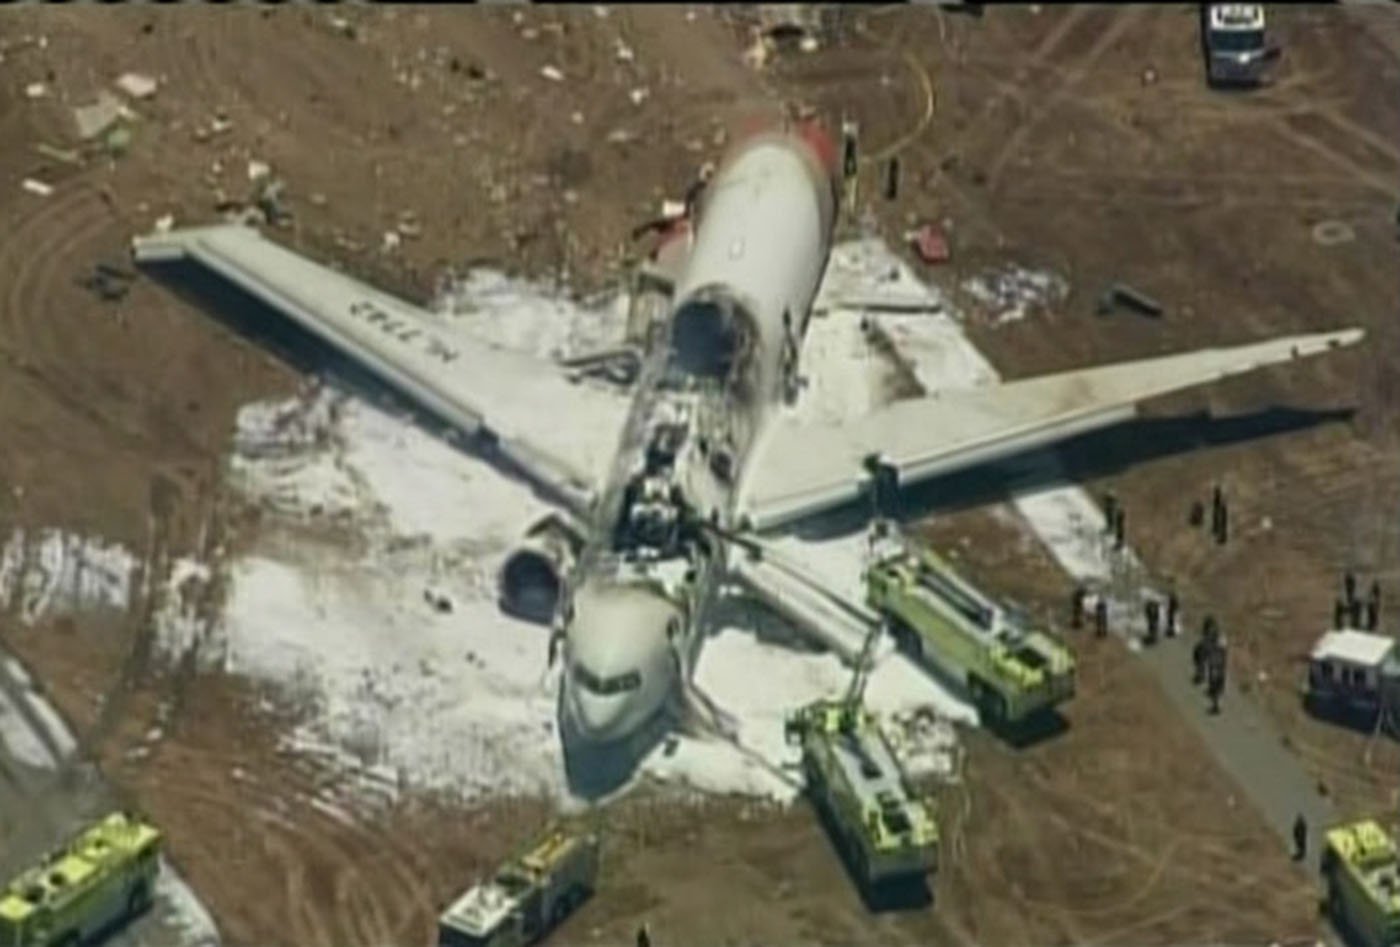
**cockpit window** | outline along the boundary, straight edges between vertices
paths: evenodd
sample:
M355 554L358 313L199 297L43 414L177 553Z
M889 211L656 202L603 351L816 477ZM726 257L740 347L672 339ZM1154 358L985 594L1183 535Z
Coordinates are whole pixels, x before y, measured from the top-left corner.
M636 690L641 686L641 673L635 670L608 678L602 678L588 669L580 662L575 661L573 668L574 676L585 689L597 695L609 696Z

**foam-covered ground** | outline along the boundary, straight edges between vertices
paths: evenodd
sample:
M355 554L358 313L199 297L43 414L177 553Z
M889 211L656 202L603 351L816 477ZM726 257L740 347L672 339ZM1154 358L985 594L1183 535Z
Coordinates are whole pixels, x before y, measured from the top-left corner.
M563 770L555 724L557 673L546 670L547 630L503 615L496 606L495 570L528 525L548 509L528 488L401 419L335 389L317 387L288 402L249 405L240 414L228 473L235 488L270 513L274 524L242 558L224 564L230 588L223 614L212 625L183 610L179 594L166 596L157 639L171 661L198 642L200 661L213 668L277 684L307 708L306 722L284 738L293 749L334 759L360 787L391 797L407 787L450 791L469 798L508 792L564 793ZM867 240L836 247L803 354L807 384L798 412L828 418L856 416L881 401L889 367L863 342L860 312L881 301L921 307L916 313L875 315L928 391L994 383L997 375L962 333L959 314L881 243ZM707 637L693 683L714 704L733 739L681 737L643 763L641 772L708 790L789 798L796 786L784 769L793 759L782 738L782 716L805 701L841 692L850 675L834 656L792 650L755 634L757 624L779 620L754 608ZM615 299L584 307L551 290L483 270L447 288L435 308L445 327L544 356L599 347L620 339L626 311ZM42 582L20 567L10 541L0 574L27 597L120 600L131 557L47 538L39 549L70 550L24 557L42 565ZM1091 524L1095 508L1080 489L1069 485L1015 498L1018 511L1072 575L1107 582L1114 566ZM878 710L906 713L923 706L960 721L975 722L973 710L898 654L886 653L872 675L866 695ZM858 535L814 542L788 537L778 542L833 586L856 598L865 537ZM180 561L168 581L183 590L210 579L209 564ZM356 541L327 542L327 524ZM433 606L436 595L452 601L449 612ZM97 570L72 564L101 561Z

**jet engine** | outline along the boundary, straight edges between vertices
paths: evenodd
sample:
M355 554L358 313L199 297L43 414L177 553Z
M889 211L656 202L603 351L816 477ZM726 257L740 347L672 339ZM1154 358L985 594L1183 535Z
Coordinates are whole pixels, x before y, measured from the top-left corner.
M498 579L500 608L506 612L526 620L546 624L551 623L563 594L566 580L576 560L584 540L581 528L557 513L550 513L532 525L526 532L522 543L510 552L501 567Z

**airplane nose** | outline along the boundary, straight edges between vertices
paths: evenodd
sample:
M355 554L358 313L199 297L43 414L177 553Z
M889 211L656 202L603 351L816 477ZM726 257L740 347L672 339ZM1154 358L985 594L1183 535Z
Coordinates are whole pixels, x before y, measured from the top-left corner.
M573 697L574 721L581 736L595 742L606 742L616 737L622 729L627 703L625 698L589 694L583 687L574 686Z

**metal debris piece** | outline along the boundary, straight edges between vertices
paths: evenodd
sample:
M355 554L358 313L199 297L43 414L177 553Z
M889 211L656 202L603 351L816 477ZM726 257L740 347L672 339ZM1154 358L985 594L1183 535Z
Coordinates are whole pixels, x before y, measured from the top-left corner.
M928 264L938 264L946 262L950 259L950 250L945 233L941 229L930 223L926 223L907 236L921 261Z
M254 199L254 204L270 224L277 225L290 219L292 215L283 202L284 182L278 178L266 177L261 180Z
M557 82L564 80L564 74L556 67L552 65L546 65L540 69L540 74L543 78Z
M110 92L103 90L93 104L77 107L72 110L79 137L84 140L94 139L105 132L122 117L123 106L120 100Z
M1100 296L1097 308L1098 315L1107 315L1118 305L1122 305L1142 315L1155 318L1162 316L1163 306L1152 298L1123 283L1115 283Z
M48 91L46 85L40 81L28 84L25 88L25 93L27 98L33 100L45 97Z
M640 106L646 100L649 95L649 90L645 87L640 87L632 90L629 94L629 98L634 106Z
M247 166L247 177L250 182L257 182L265 178L270 174L271 168L267 163L257 160L250 160Z
M46 158L76 167L81 166L83 162L80 156L76 151L57 148L44 143L38 143L34 145L35 151Z
M124 74L114 81L117 88L132 98L140 100L154 95L158 88L158 81L151 77L138 73L133 72Z
M618 62L630 63L634 61L635 55L632 48L619 39L616 44L615 57Z
M42 197L46 197L52 194L54 189L51 185L33 178L27 178L22 181L22 188L27 192Z
M132 139L132 133L130 129L122 125L117 125L109 130L104 137L103 143L106 150L114 156L123 155L129 147Z

